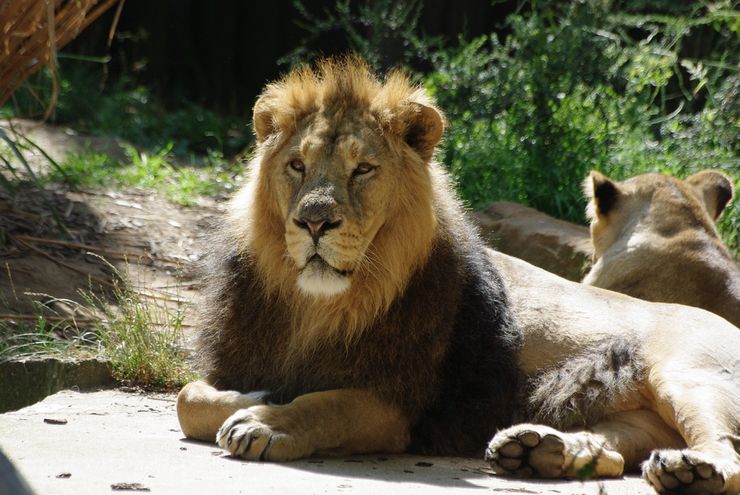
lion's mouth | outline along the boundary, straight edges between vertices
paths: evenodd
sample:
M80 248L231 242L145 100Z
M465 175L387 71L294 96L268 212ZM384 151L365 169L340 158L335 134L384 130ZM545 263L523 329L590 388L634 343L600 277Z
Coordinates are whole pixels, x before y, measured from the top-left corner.
M317 253L316 253L308 259L305 268L312 264L317 265L324 269L329 269L338 274L345 277L351 274L351 270L341 270L335 267L330 264L323 258Z

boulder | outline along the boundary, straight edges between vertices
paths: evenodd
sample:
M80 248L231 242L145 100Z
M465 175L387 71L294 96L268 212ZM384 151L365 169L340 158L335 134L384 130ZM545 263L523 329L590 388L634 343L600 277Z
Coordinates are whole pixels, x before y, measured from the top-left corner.
M551 272L573 281L580 281L590 267L592 250L589 231L587 227L560 220L531 208L508 201L499 201L490 204L485 210L471 212L472 219L479 225L482 236L491 247L503 253L517 257Z

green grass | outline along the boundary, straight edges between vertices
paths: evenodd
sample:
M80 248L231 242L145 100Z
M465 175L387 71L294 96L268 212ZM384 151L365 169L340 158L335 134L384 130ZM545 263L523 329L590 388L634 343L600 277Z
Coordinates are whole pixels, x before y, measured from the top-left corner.
M88 307L92 308L97 317L96 331L101 345L102 355L110 360L114 378L125 383L157 388L176 389L197 377L187 364L182 344L185 307L180 302L173 308L141 295L134 290L127 276L114 269L117 276L113 288L114 304L91 291L82 293Z
M67 155L64 160L49 167L49 172L42 175L33 172L25 160L21 161L5 141L0 141L0 186L12 193L23 186L31 186L37 189L42 189L51 182L66 184L74 188L83 187L141 188L157 191L169 200L183 206L196 205L199 198L228 194L235 186L242 167L236 162L228 163L219 152L211 151L206 156L181 166L184 159L176 157L170 144L153 151L141 151L130 145L125 145L126 157L122 162L106 154L93 151L74 152Z
M61 320L39 314L35 320L12 323L8 321L0 322L0 361L21 357L50 356L66 358L76 358L94 356L98 355L96 337L94 333L80 328L74 320L70 319Z
M228 164L219 153L212 152L199 164L180 166L172 151L172 146L169 145L151 153L139 151L130 145L126 147L127 160L123 164L104 154L90 151L69 154L60 164L60 170L53 170L44 180L63 183L76 187L104 186L111 187L136 187L159 191L170 201L185 206L191 206L197 203L197 198L227 193L234 187L239 168L237 164Z
M111 266L116 276L110 299L91 288L80 292L82 303L68 300L61 301L68 307L74 308L86 316L77 320L55 313L51 303L58 300L44 296L45 302L37 302L36 320L13 322L11 318L0 323L0 361L17 358L44 356L75 358L98 357L109 360L114 378L122 383L156 389L176 389L196 378L196 374L190 369L182 346L185 305L179 302L174 308L142 295L133 288L127 276Z

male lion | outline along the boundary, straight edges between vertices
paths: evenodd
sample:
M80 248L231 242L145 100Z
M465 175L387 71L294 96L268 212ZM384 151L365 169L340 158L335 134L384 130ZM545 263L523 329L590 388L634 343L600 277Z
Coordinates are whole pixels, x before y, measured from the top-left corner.
M463 215L446 174L432 158L443 132L444 118L427 95L396 71L380 82L360 60L322 61L315 69L299 68L266 88L253 109L258 148L247 184L230 205L229 213L212 247L199 350L207 381L190 383L179 393L177 407L182 430L190 438L214 441L234 455L253 460L284 461L313 455L411 451L435 454L484 454L498 473L520 476L569 477L586 465L598 476L618 476L649 458L642 468L646 479L660 492L719 493L740 490L740 457L735 448L740 426L740 332L718 316L695 308L650 303L568 281L510 257L486 249ZM519 419L543 423L512 426Z
M699 307L720 315L735 325L740 327L740 269L720 238L714 224L733 196L732 181L725 175L715 170L705 170L683 180L655 173L643 174L621 182L614 181L593 170L583 185L589 201L587 211L591 221L591 235L594 247L593 266L584 279L584 283L656 302L670 302Z

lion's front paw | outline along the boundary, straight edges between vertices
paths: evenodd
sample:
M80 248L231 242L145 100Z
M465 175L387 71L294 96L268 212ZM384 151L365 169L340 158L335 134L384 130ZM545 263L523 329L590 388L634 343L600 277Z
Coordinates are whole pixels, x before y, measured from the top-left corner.
M717 494L724 493L724 477L717 467L700 452L688 450L657 450L652 452L649 459L642 464L643 478L658 492L662 494Z
M536 476L550 478L561 477L565 475L564 469L565 455L565 443L561 437L561 433L554 429L539 425L518 425L498 432L490 442L485 454L485 459L491 464L493 469L497 474L512 475L520 477L532 477Z
M226 420L219 430L216 439L218 445L227 450L233 455L249 460L272 461L285 461L297 459L311 454L306 441L302 439L299 432L291 431L290 421L281 417L279 406L256 406L246 409L239 410Z

